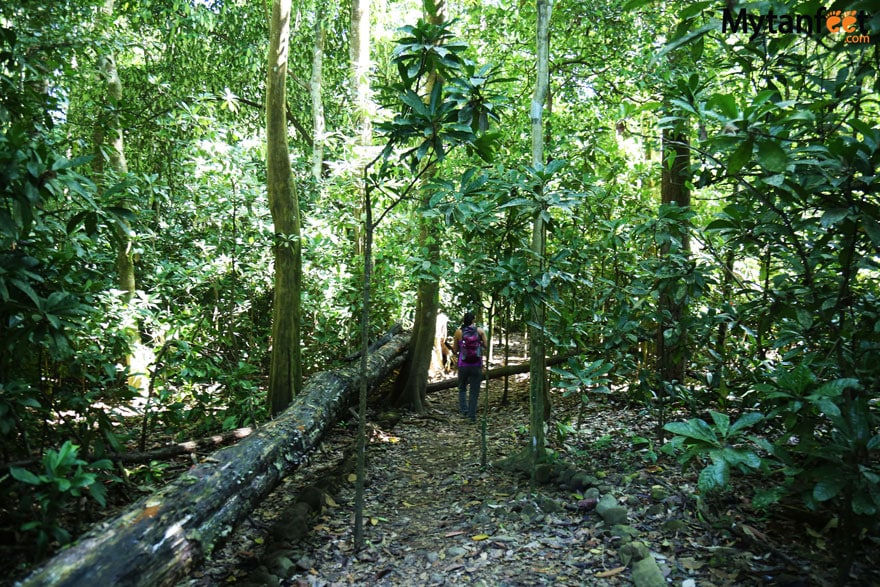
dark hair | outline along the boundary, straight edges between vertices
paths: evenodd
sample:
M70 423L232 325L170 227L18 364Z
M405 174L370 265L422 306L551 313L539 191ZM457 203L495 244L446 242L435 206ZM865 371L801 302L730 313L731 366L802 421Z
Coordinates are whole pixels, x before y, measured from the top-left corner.
M468 326L472 324L473 324L475 317L474 313L469 311L464 314L462 321L463 325L464 326Z

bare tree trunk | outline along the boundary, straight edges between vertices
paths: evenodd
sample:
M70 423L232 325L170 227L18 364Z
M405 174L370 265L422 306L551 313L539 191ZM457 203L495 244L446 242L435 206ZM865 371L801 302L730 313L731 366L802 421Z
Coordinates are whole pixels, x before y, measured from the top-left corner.
M668 287L660 292L659 305L660 317L657 336L657 353L658 373L661 381L682 383L684 379L687 353L685 336L677 326L687 310L683 301L673 299ZM690 167L690 156L687 136L683 133L664 129L662 134L663 142L663 158L661 176L661 199L663 204L675 204L680 207L685 208L690 206L690 193L686 183ZM681 254L686 254L689 250L689 232L687 226L679 226L676 235L681 243ZM670 247L667 243L661 250L661 254L667 256L671 253ZM667 330L672 332L679 331L680 335L664 336Z
M95 126L93 137L96 155L93 165L97 180L103 190L109 189L114 181L122 181L128 173L127 161L125 156L123 127L118 112L123 102L123 91L114 56L110 53L99 56L98 67L106 86L107 115L100 118ZM136 294L136 280L133 249L132 228L125 219L120 218L115 226L114 237L116 252L115 266L118 286L125 305L129 305ZM129 346L129 352L122 358L129 371L128 384L145 391L148 386L147 376L149 359L141 346L139 327L131 313L121 326ZM102 12L111 19L114 11L114 0L106 0ZM132 210L132 203L123 199L110 204Z
M301 271L300 213L295 186L293 182L288 151L286 113L286 79L290 25L290 0L274 0L270 25L270 45L268 61L267 99L266 108L267 130L267 183L269 203L275 230L275 281L273 305L272 353L268 396L271 414L275 416L286 408L302 386L300 335L301 309Z
M323 5L319 2L316 7L315 18L312 69L309 87L310 91L313 113L313 140L312 163L312 174L317 182L321 182L324 154L325 126L324 110L322 97L323 75L323 61L325 32L324 27L324 14Z
M352 167L359 169L365 164L368 157L366 150L372 143L372 129L370 109L370 85L369 81L371 37L370 18L371 0L352 0L351 9L351 27L349 52L351 68L350 86L354 101L354 115L358 134L356 142L355 158L358 164ZM365 236L361 233L361 226L355 225L353 234L354 256L358 257L363 254L364 240ZM352 178L353 182L361 196L358 201L363 203L365 188L364 179L359 173ZM359 210L358 216L363 216L363 210Z
M435 277L422 277L419 281L412 339L406 364L397 383L396 392L392 401L395 405L408 407L418 413L424 412L427 380L433 352L436 329L436 320L439 309L439 283ZM439 239L435 232L434 221L419 216L419 246L427 252L427 258L433 267L439 260ZM427 1L424 5L427 20L433 24L442 24L446 21L445 0L439 0L434 3L432 12ZM437 74L431 73L426 81L425 95L430 95L433 87L437 80ZM423 192L419 207L424 208L429 206L430 194ZM423 181L429 181L436 171L430 168L424 175Z
M529 326L530 382L530 426L532 458L538 460L544 457L546 441L544 431L544 423L547 414L546 357L543 328L545 321L544 303L534 303L531 312L532 323L538 326ZM530 110L532 146L532 165L537 168L542 167L544 163L543 111L549 91L549 26L551 7L549 0L537 0L537 24L536 28L537 60L537 79ZM536 272L540 273L544 271L544 259L546 251L546 226L540 211L533 222L531 249L533 256L537 261Z

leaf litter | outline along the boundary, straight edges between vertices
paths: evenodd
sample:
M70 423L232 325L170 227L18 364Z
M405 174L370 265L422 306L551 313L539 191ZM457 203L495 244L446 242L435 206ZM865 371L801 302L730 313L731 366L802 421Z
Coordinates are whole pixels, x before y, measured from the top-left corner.
M428 414L390 417L372 406L365 486L365 548L357 552L353 545L355 478L352 466L356 424L348 421L337 426L308 464L286 479L181 586L195 587L221 584L306 586L371 585L618 586L633 584L633 543L639 543L656 562L666 584L684 587L832 585L836 572L832 550L823 544L831 538L798 520L786 518L757 518L746 497L751 494L747 478L721 499L700 501L696 495L696 473L682 470L674 460L652 449L656 423L646 410L634 408L610 396L583 406L571 398L554 397L554 419L570 424L567 434L548 435L548 445L564 460L578 464L594 483L586 492L553 480L543 485L492 464L527 447L528 381L515 381L510 405L500 406L501 382L490 381L490 406L487 422L487 467L481 467L481 415L476 425L457 415L457 389L430 394ZM880 585L880 557L875 551L853 569L854 585ZM596 495L613 495L626 510L626 523L610 525L596 512ZM305 521L287 517L292 505L317 487L320 504Z

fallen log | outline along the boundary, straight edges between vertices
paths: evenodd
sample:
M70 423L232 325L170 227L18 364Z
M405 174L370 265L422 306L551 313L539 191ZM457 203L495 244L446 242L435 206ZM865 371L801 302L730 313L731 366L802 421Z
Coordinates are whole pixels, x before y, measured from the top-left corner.
M289 408L258 431L235 445L221 449L165 487L133 505L117 517L97 527L58 554L24 580L21 586L141 585L145 586L172 585L203 559L284 477L304 461L357 396L360 380L358 367L346 367L313 375ZM386 376L400 361L410 336L406 333L397 336L368 356L367 382L372 386Z
M388 330L385 334L375 341L370 344L368 348L368 352L372 352L386 343L394 336L400 333L403 329L402 324L398 322ZM360 349L346 356L343 360L345 362L351 362L360 357L362 352Z
M132 463L147 463L154 460L168 459L184 454L215 449L224 445L244 439L254 433L256 429L249 427L244 427L198 439L177 443L143 452L131 452L111 454L105 457L115 462Z
M243 427L202 438L176 443L142 452L112 453L100 456L88 455L84 458L91 461L105 458L112 461L130 464L135 463L148 463L154 460L166 460L180 455L215 449L242 439L252 434L255 430L250 427ZM6 472L12 467L26 467L38 465L42 459L30 459L0 464L0 475Z
M500 367L488 370L484 376L489 379L494 379L515 374L528 373L530 369L530 363L527 362L519 364ZM458 377L430 383L426 386L426 393L433 392L456 387L458 386ZM571 358L575 354L566 354L547 358L546 365L551 366L562 363Z

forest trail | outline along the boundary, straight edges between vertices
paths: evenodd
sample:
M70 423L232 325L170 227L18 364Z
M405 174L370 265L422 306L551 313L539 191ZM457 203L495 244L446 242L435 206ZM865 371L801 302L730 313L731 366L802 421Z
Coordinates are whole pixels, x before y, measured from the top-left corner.
M740 501L729 499L713 524L700 515L693 494L695 479L684 477L675 461L656 460L649 442L653 421L644 413L621 406L594 404L580 414L577 405L558 398L555 408L560 419L578 420L588 437L569 438L553 447L570 453L565 457L587 463L599 495L613 495L627 511L625 523L609 524L581 494L553 483L532 488L528 479L490 465L524 448L528 410L525 380L515 385L509 406L500 406L501 381L490 382L490 412L487 424L488 467L481 467L480 423L472 424L457 415L457 389L430 394L430 413L426 416L405 415L389 430L376 424L368 451L365 516L367 548L357 553L353 547L353 509L355 488L345 454L353 444L353 425L340 425L307 467L289 478L236 531L235 536L180 586L237 585L491 585L495 586L570 585L634 585L634 549L629 543L644 543L667 585L702 587L737 585L828 585L835 572L823 543L788 524L772 533L751 528ZM322 512L312 518L306 534L285 526L292 503L316 487L321 487ZM859 570L867 585L880 584L875 561L865 560ZM730 529L738 523L749 530L745 535ZM802 535L807 543L789 543Z

